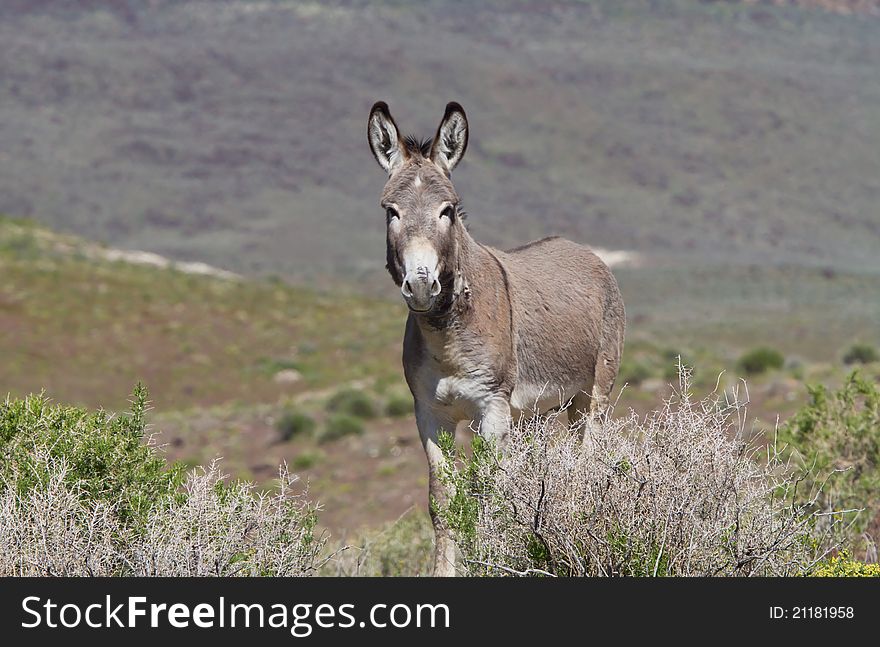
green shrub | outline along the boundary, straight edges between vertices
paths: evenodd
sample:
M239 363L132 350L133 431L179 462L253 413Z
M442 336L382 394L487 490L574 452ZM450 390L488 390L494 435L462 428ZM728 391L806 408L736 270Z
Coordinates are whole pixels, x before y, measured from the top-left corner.
M618 383L636 386L652 376L652 371L647 365L641 362L627 358L624 358L620 366L618 378Z
M318 437L319 442L323 443L327 442L331 442L350 435L359 435L363 433L364 429L363 423L356 417L344 413L332 415L327 421L324 428Z
M145 443L147 400L147 390L139 384L134 391L130 414L114 416L102 410L92 413L77 407L51 404L45 397L33 395L23 400L8 400L0 405L0 481L14 487L20 495L49 483L51 472L50 466L39 458L43 449L51 459L64 459L68 486L76 485L84 499L114 504L123 526L140 527L154 506L167 504L177 491L183 476L181 466L169 466L153 446Z
M672 381L677 379L679 373L678 364L678 360L676 357L675 363L665 365L662 374L663 379L667 381Z
M787 364L787 368L793 378L799 380L803 380L805 373L805 366L803 361L799 359L795 358L789 360Z
M769 370L776 370L782 368L784 364L784 356L776 350L769 348L763 347L754 349L741 356L738 362L738 367L744 372L749 375L755 375L763 373Z
M296 469L308 469L314 466L323 459L323 454L320 452L305 451L298 454L292 459L292 466Z
M808 386L809 402L780 429L779 439L794 448L805 466L812 467L810 476L803 485L804 496L821 483L825 484L817 502L823 510L865 508L866 512L856 519L854 531L862 532L875 517L880 517L880 451L880 387L855 372L848 376L842 387L834 393L822 385Z
M861 343L853 345L846 353L843 358L844 363L848 365L857 364L867 364L880 361L880 355L876 349L869 344Z
M365 419L371 419L376 417L377 413L376 407L372 399L363 391L352 389L345 389L336 393L327 403L326 408L328 412L338 414L346 414L349 416Z
M870 564L852 559L846 551L841 551L841 553L820 564L811 575L813 577L880 577L880 564Z
M303 436L311 434L315 430L316 424L315 420L306 414L293 410L286 410L281 416L276 424L276 428L279 433L282 442L286 442L298 436Z
M412 414L414 409L413 401L411 397L401 396L393 396L387 401L385 409L385 414L390 417L403 417Z

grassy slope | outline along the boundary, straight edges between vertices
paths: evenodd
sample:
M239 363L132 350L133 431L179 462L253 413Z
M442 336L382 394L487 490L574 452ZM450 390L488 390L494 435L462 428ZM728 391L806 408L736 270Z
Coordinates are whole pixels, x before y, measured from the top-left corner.
M323 295L279 283L231 281L89 258L89 244L19 221L0 220L0 358L0 391L18 395L43 389L53 398L91 405L121 407L135 382L143 380L164 409L233 401L250 403L270 401L299 390L322 387L365 376L377 379L397 375L401 308L341 294ZM278 385L272 380L277 371L294 367L304 378L295 385Z
M0 397L44 391L55 400L125 410L134 383L144 381L157 408L151 415L152 428L172 459L202 464L223 456L226 471L262 482L273 479L282 460L309 479L312 496L329 507L322 524L339 533L395 518L412 506L423 504L424 461L412 419L380 419L368 425L367 434L322 446L309 437L281 443L274 425L283 407L295 406L325 424L324 400L345 384L368 384L374 401L405 393L398 356L404 313L401 305L340 294L322 294L276 282L226 280L94 258L97 246L72 236L60 235L26 221L0 219ZM274 374L293 367L304 376L297 384L275 384Z

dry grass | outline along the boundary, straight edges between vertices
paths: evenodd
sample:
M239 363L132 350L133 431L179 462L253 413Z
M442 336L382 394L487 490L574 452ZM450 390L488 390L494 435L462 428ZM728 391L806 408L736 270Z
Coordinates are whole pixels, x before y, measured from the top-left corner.
M452 463L446 477L456 490L446 514L463 554L462 571L470 575L713 576L785 576L808 573L835 544L842 521L839 515L822 516L792 501L801 480L773 447L761 448L746 441L746 408L736 394L695 399L690 392L688 372L682 369L679 389L661 408L645 417L606 418L591 425L565 429L557 415L535 420L521 420L512 431L504 458L499 459L492 449L477 443L473 459Z

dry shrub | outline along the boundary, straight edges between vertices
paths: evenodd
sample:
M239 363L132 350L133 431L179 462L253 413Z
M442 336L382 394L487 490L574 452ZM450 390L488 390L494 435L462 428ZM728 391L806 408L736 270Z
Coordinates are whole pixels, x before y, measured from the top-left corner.
M798 504L794 495L801 481L773 448L762 448L745 440L745 405L733 394L695 400L690 392L688 371L680 369L680 389L659 409L643 419L634 414L565 429L557 414L514 424L503 459L483 441L476 439L472 459L460 454L449 462L444 478L455 491L443 513L454 533L462 554L461 569L469 575L674 576L795 575L810 572L835 544L841 517L810 512L811 501ZM450 439L444 441L446 453L454 451Z
M315 510L299 495L293 494L293 485L298 479L281 466L278 489L272 494L256 492L253 483L241 482L225 485L216 461L207 468L198 468L189 474L183 499L149 517L142 539L134 544L129 552L134 576L300 576L312 574L318 566L318 556L325 542L314 534L316 519Z
M46 450L36 450L32 458L48 475L46 482L23 495L7 483L0 493L0 576L253 576L257 575L298 576L312 574L323 562L318 558L325 540L314 535L315 511L300 495L293 495L291 488L296 479L282 467L279 486L274 494L256 493L252 484L237 482L227 486L216 464L190 472L183 493L163 506L157 505L150 511L142 528L136 529L123 523L114 504L84 496L81 486L69 483L70 467L64 459L51 456Z
M49 476L43 487L37 487L23 494L8 486L0 490L0 576L104 576L117 574L124 564L119 548L124 532L114 505L98 500L84 506L82 490L67 484L70 468L66 460L52 457L43 452L35 458L46 466Z

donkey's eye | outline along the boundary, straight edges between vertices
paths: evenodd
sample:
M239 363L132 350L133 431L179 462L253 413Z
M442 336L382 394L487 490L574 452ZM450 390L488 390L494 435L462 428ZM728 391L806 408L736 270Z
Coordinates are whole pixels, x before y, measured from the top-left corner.
M387 207L386 210L386 217L389 222L394 219L399 217L399 213L392 207Z
M447 205L441 212L440 217L446 217L453 221L455 215L455 207L452 205Z

